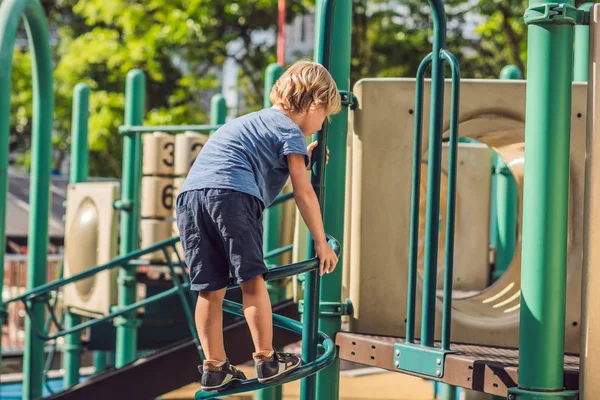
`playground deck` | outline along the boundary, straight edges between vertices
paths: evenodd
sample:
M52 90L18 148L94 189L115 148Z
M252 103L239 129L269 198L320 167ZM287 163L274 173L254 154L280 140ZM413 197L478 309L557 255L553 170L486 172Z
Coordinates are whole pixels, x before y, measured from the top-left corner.
M518 349L459 344L453 344L451 349L457 352L447 355L445 363L445 375L440 379L426 377L429 379L465 388L506 397L508 388L517 386L518 380L518 363L519 353ZM354 333L341 332L336 335L336 343L339 347L341 359L381 368L391 371L399 371L395 368L393 359L395 342L404 342L404 338L382 336ZM574 390L578 389L579 369L579 356L566 355L564 361L564 383L567 390Z

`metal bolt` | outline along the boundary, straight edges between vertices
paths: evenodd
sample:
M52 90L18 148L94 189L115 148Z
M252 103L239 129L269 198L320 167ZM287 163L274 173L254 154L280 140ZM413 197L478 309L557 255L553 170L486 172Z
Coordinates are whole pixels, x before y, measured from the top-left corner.
M398 368L399 368L400 363L398 362L400 361L396 361L395 363L395 367Z
M396 350L396 356L400 356L401 352L400 354L400 350Z
M436 359L436 363L438 366L441 365L441 360L442 359L438 358Z
M339 306L337 307L336 308L336 312L341 312L342 310L343 309Z
M441 377L442 374L440 369L437 369L436 371L436 375L437 377Z
M509 394L508 399L511 400L515 400L515 395L513 394Z

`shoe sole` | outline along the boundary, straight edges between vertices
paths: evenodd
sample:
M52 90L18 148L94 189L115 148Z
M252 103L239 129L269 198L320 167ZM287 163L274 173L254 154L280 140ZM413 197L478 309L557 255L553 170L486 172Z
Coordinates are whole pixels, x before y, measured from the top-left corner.
M265 378L258 378L258 382L262 384L271 382L286 375L296 369L300 366L302 365L302 360L299 360L298 363L283 371L271 377Z
M243 381L243 379L237 378L234 377L226 383L218 386L213 386L209 387L201 386L201 390L206 392L221 391L228 388L230 386L236 381Z

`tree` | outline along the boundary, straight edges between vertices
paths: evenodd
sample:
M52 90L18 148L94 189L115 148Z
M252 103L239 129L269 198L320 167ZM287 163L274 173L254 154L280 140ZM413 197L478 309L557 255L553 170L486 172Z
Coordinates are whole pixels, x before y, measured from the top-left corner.
M86 82L91 88L90 109L90 175L120 176L122 139L116 130L123 120L125 76L130 69L138 68L145 72L147 81L146 124L207 123L207 100L213 92L218 91L221 67L227 58L235 58L242 68L244 81L250 94L245 100L251 109L262 104L263 71L267 65L275 60L275 47L259 37L258 33L275 29L277 22L277 2L272 0L245 0L234 2L223 0L150 0L143 2L120 0L58 0L54 5L46 4L52 31L57 42L54 51L56 56L55 83L55 164L59 164L69 149L71 90L79 82ZM30 77L27 52L23 48L15 51L15 61L19 63L13 70L13 127L15 148L25 150L30 130L30 120L18 116L30 115ZM306 10L307 3L301 0L291 0L289 4L289 18ZM239 51L232 53L228 45L237 40L243 43Z

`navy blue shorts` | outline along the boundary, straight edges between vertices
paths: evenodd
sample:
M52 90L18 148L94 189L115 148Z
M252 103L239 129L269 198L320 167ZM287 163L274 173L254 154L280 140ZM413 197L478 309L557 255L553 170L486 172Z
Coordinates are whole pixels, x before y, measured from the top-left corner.
M195 291L206 292L219 290L233 283L239 284L261 275L265 275L268 271L263 258L263 225L262 221L263 205L259 199L251 195L227 189L202 189L184 192L179 195L176 202L176 218L184 253L185 261L190 271L191 289Z

